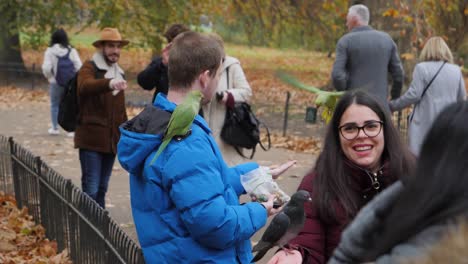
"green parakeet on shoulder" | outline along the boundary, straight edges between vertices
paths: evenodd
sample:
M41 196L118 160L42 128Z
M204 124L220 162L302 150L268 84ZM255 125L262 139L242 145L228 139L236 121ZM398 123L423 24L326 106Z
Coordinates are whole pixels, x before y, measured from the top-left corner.
M199 111L201 103L202 97L203 97L201 91L197 90L190 91L181 104L177 105L171 116L164 135L163 140L150 164L151 165L155 162L158 157L167 146L173 137L178 136L185 136L189 131L195 118Z
M328 123L331 119L337 102L341 96L346 92L342 91L323 91L317 88L312 86L308 86L298 81L298 80L282 71L277 71L276 75L283 81L293 86L316 94L317 96L315 102L316 106L320 107L320 106L324 107L322 114L322 118Z

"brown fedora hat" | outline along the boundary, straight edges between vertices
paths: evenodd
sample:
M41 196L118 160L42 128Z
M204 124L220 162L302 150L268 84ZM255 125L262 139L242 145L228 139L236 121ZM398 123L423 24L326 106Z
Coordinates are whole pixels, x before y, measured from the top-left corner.
M114 42L120 42L122 46L129 44L129 41L127 40L123 40L117 28L105 28L101 31L101 35L100 39L95 41L92 45L96 47L100 47L102 44L102 43L107 41Z

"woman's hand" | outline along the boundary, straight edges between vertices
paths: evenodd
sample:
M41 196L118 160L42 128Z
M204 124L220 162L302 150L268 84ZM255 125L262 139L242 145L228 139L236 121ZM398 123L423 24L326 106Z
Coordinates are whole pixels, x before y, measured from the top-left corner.
M276 179L283 173L292 166L296 164L298 162L295 160L291 160L293 161L289 161L278 166L276 165L270 167L270 172L272 176L273 179Z
M287 252L284 250L280 250L269 260L267 264L301 264L303 259L301 253L297 250L288 250Z

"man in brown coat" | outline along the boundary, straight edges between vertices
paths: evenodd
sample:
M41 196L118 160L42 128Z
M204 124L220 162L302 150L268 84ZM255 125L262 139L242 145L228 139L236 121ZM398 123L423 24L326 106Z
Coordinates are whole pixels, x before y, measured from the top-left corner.
M82 173L82 190L97 202L101 207L105 208L105 197L117 150L116 146L120 136L118 126L127 120L124 91L127 87L127 83L124 79L124 72L117 63L119 59L121 48L130 42L123 39L116 28L104 28L101 33L101 38L93 43L97 50L90 61L86 61L78 73L77 86L79 109L78 124L75 132L74 147L79 149L79 155Z

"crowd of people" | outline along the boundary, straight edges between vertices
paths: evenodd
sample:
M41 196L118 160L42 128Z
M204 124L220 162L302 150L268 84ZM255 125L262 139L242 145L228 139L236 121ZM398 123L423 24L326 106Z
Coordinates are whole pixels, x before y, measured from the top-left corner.
M103 28L99 39L92 43L96 50L91 59L82 63L76 50L70 45L65 31L61 28L52 34L50 45L44 56L43 73L50 83L51 135L60 134L57 119L59 103L65 89L61 69L68 58L72 72L76 74L79 111L74 138L75 147L79 152L82 175L82 190L103 208L114 161L117 155L121 166L129 172L132 213L141 247L147 263L250 263L252 259L251 237L266 224L269 217L283 210L274 206L275 196L271 195L264 201L239 202L239 196L246 192L240 177L259 168L257 162L247 162L242 154L220 137L227 109L237 103L250 101L252 91L239 60L226 54L222 38L218 35L198 33L181 24L172 24L164 33L167 43L160 54L137 77L138 84L145 90L154 90L153 103L129 121L125 109L125 91L128 87L124 71L118 64L121 49L131 42L123 39L117 28ZM297 189L309 191L313 201L305 206L306 221L300 233L279 249L267 263L358 263L365 262L388 263L422 260L435 248L444 246L440 241L463 221L468 210L465 192L468 170L463 159L468 156L468 144L464 144L468 129L464 121L468 113L464 80L460 67L454 64L452 53L442 37L429 38L420 54L420 62L415 66L409 89L400 97L404 81L403 70L396 44L387 33L373 29L369 24L370 12L365 5L350 6L346 19L349 32L338 41L331 77L335 88L346 92L337 104L326 132L318 159ZM202 94L201 104L188 133L176 136L152 163L174 111L193 91ZM409 118L408 144L403 141L391 118L391 113L410 106L414 108ZM273 179L288 169L270 170ZM389 76L392 82L389 95Z

